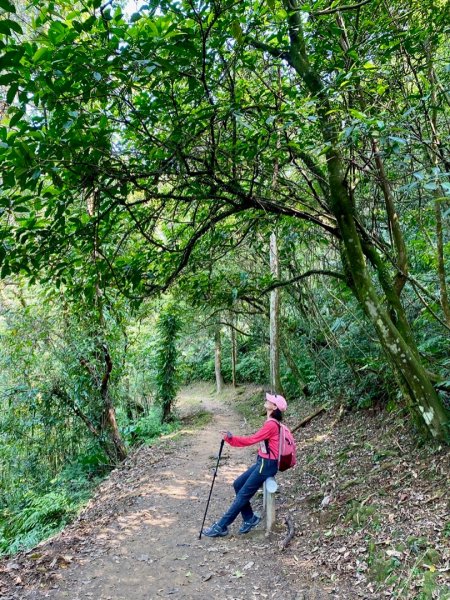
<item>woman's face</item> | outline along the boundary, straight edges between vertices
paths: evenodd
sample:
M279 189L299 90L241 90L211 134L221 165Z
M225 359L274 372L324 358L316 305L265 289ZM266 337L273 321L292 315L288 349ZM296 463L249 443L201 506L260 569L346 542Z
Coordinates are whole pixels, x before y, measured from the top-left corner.
M264 406L266 410L271 412L277 408L277 406L271 402L267 400L266 399Z

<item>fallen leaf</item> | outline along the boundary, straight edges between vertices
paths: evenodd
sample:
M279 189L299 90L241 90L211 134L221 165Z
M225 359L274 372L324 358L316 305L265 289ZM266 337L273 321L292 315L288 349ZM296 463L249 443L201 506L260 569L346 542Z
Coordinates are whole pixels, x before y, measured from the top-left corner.
M386 554L391 557L401 558L403 557L403 553L399 551L391 549L386 551Z
M65 562L70 563L72 562L73 558L72 556L67 555L63 555L62 558Z

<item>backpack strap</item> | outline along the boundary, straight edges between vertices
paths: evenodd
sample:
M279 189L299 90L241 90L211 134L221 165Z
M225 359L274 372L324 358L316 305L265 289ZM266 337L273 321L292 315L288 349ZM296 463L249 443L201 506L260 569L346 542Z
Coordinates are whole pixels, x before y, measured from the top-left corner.
M281 457L281 441L282 443L281 434L282 426L280 422L276 419L270 417L268 420L274 421L278 425L279 433L279 449L278 462L278 466L279 468ZM269 441L268 439L264 440L264 441L266 449L266 452L269 456L269 460L270 458L270 452Z
M279 446L278 465L278 469L280 466L281 458L282 440L282 431L283 427L282 427L281 423L278 423L279 427Z

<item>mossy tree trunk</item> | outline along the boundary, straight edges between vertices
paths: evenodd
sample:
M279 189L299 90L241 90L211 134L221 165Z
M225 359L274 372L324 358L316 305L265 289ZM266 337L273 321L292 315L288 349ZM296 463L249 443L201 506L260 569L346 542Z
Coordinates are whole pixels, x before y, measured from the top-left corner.
M448 412L436 392L419 358L419 354L412 335L408 326L402 334L393 322L371 279L365 255L368 255L380 281L383 281L383 273L378 272L382 265L376 258L378 252L363 236L357 225L356 210L345 182L345 165L339 149L336 123L333 119L333 112L323 83L309 61L302 25L300 6L297 0L282 0L287 14L290 41L288 51L276 55L285 59L301 78L309 93L316 99L318 115L322 136L327 148L326 155L327 173L329 188L329 207L336 220L341 240L341 257L348 273L352 290L368 318L374 327L383 348L390 363L397 373L409 395L410 407L414 415L420 417L420 424L434 437L448 442L449 436L449 417ZM391 295L392 302L401 306L397 296Z
M234 318L230 326L231 342L231 359L232 381L232 385L235 389L237 386L236 374L237 354L237 342L235 326L235 321Z
M217 322L215 328L214 334L215 342L215 368L216 390L217 394L220 394L222 392L224 385L224 379L223 379L221 363L222 363L221 354L222 351L221 346L221 327L219 322Z

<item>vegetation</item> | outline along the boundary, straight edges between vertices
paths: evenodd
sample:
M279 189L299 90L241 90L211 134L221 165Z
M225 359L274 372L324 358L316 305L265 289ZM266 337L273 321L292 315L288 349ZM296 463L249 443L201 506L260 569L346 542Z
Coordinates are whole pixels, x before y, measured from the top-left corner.
M177 352L176 339L181 326L180 321L174 309L170 307L166 307L160 314L157 326L160 336L156 364L156 402L161 405L162 413L162 422L170 421L173 417L172 407L175 401L178 387L176 368L177 370Z
M0 0L0 159L2 163L0 198L0 466L0 551L12 552L61 526L75 512L96 480L125 458L130 447L169 430L178 383L217 378L219 368L225 381L269 383L269 295L275 288L281 291L279 343L281 387L300 407L304 398L356 408L381 407L410 414L421 443L448 443L450 386L448 277L450 198L450 87L449 4L443 0L337 3L282 0L227 2L152 0L130 16L120 2L92 0L82 3L31 1L25 14L21 0ZM276 233L280 276L270 273L269 239ZM349 520L370 518L356 511Z

